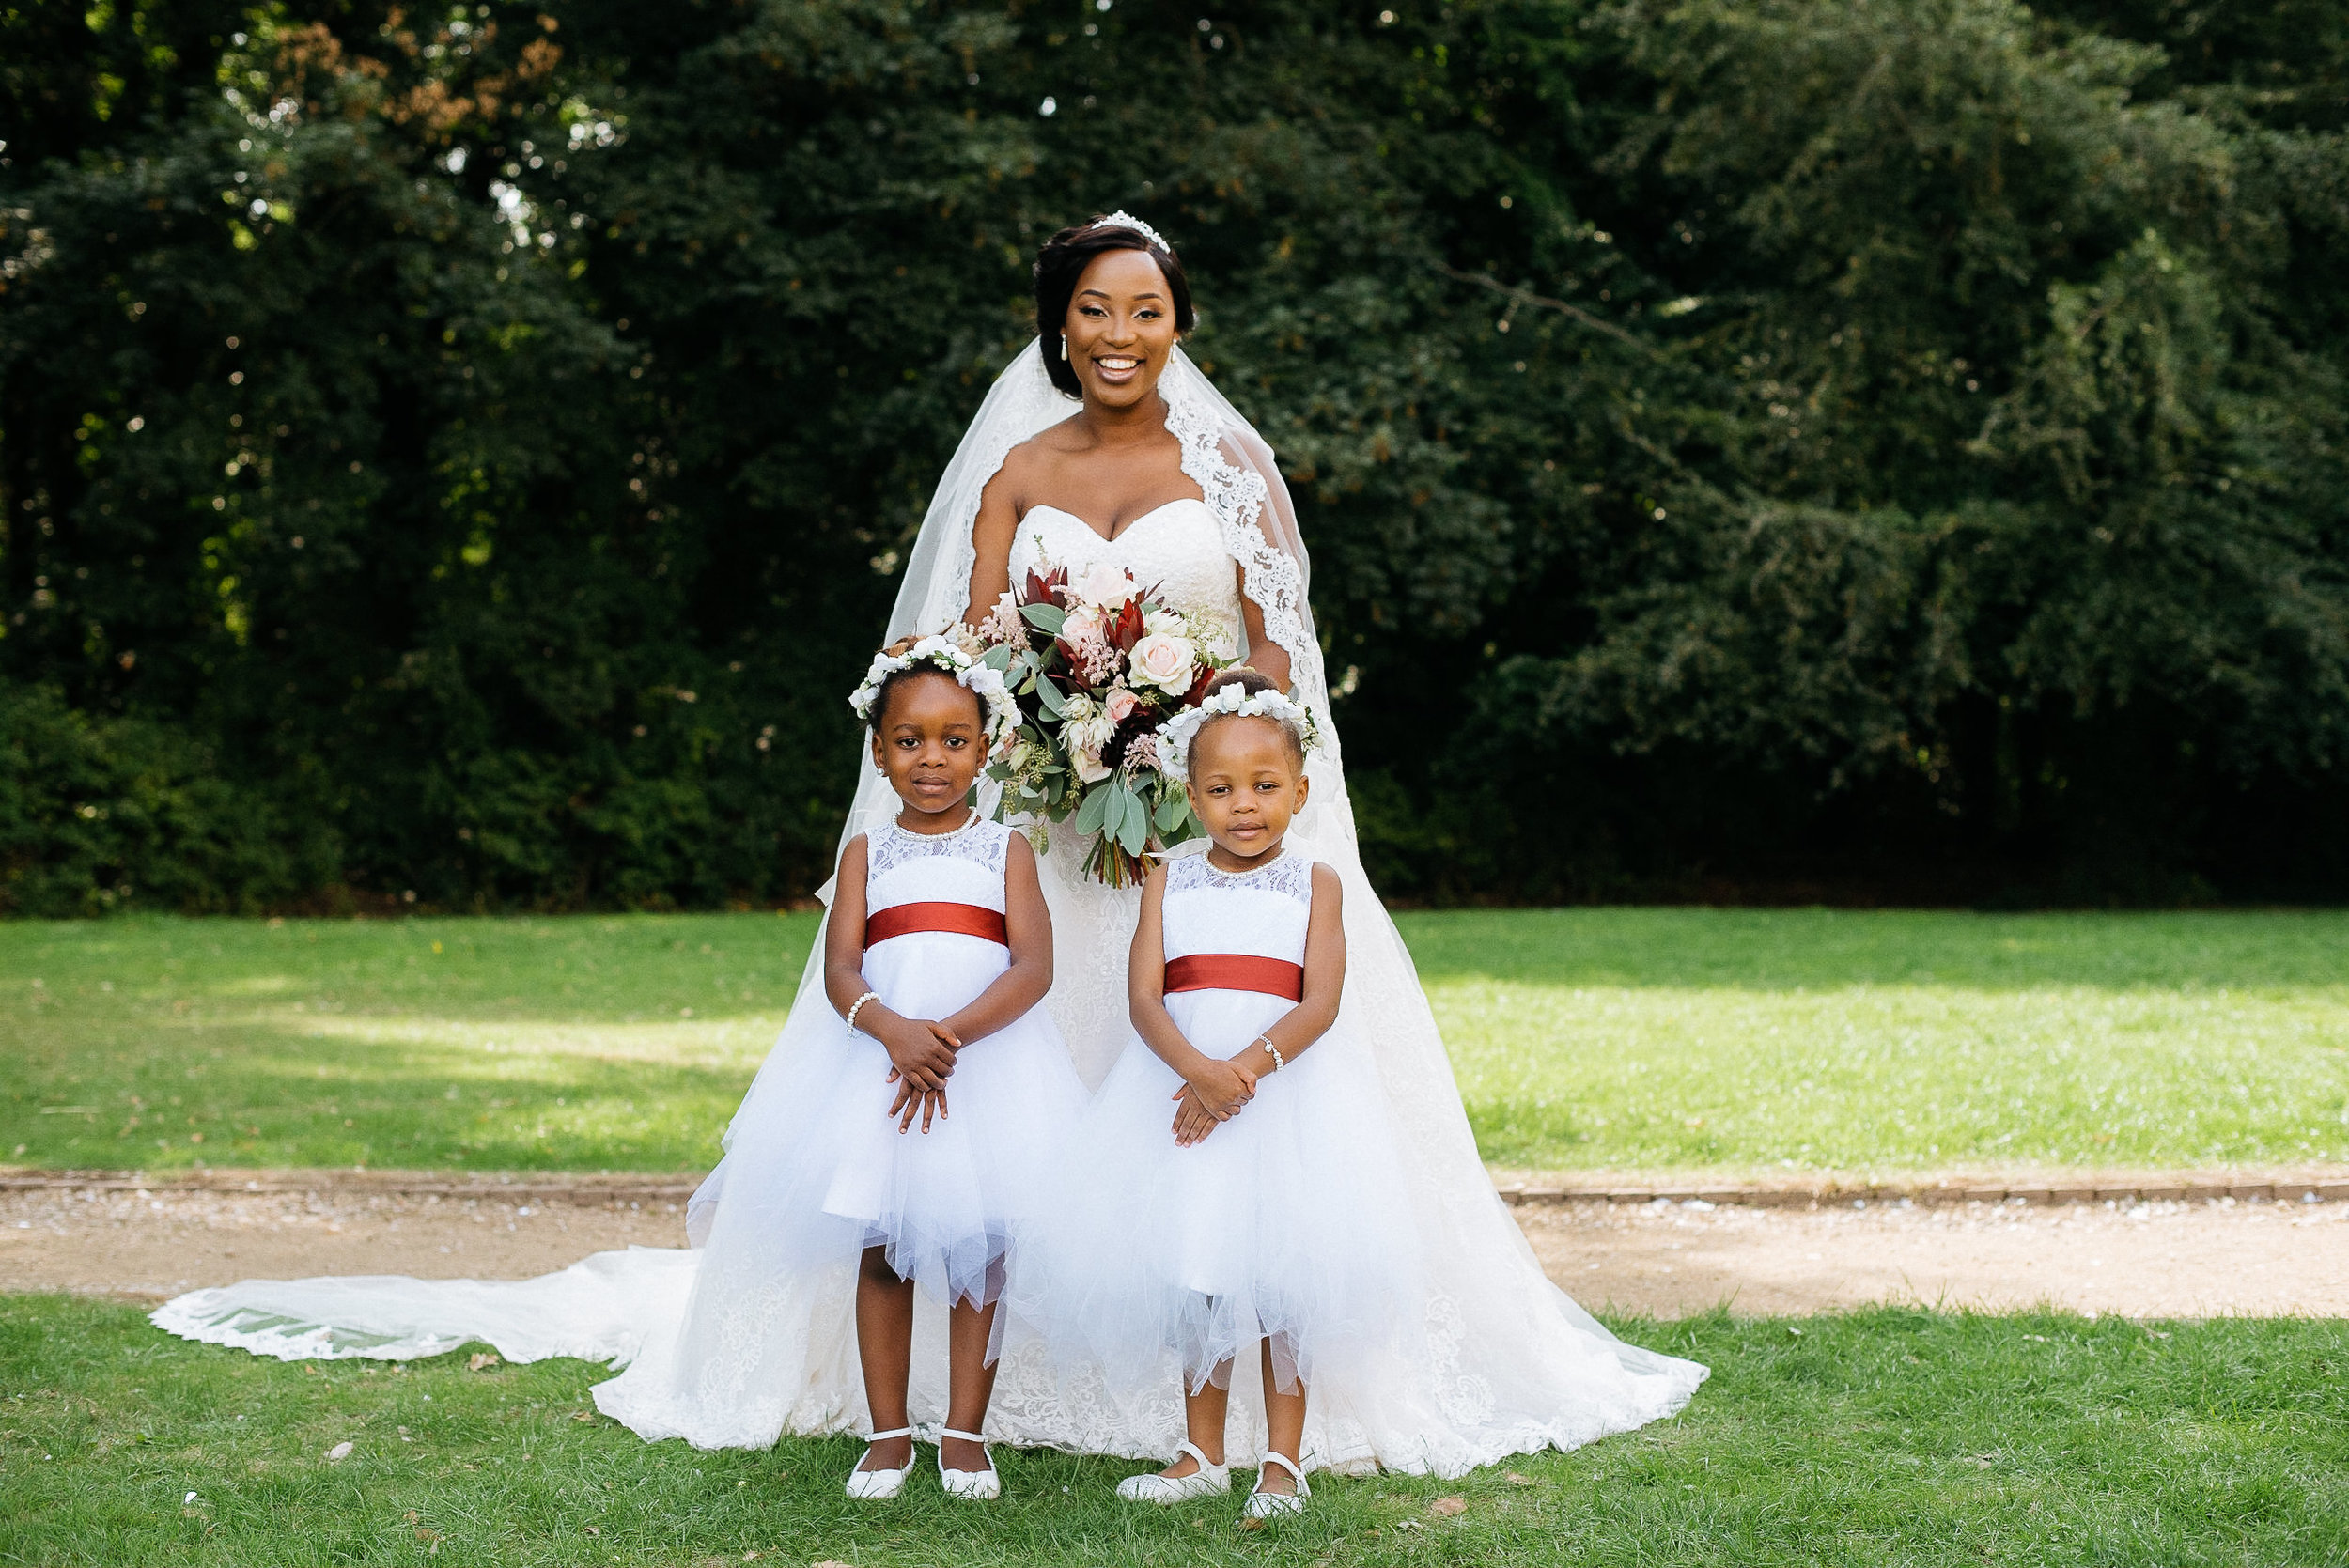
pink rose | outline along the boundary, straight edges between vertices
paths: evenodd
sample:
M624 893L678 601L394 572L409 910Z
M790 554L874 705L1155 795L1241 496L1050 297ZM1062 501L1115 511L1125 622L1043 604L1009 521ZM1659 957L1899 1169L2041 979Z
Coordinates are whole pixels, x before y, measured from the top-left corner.
M1104 625L1100 614L1089 610L1072 611L1066 618L1059 636L1073 646L1088 642L1099 642L1104 640Z
M1078 599L1109 610L1116 609L1134 597L1139 587L1127 572L1103 561L1088 567L1069 586L1069 592Z
M1070 761L1081 782L1088 785L1097 784L1110 777L1112 770L1103 764L1097 752L1078 748L1070 753Z
M1121 687L1112 691L1106 701L1106 711L1112 723L1122 723L1140 705L1139 699L1132 691Z
M1190 689L1193 676L1197 651L1190 639L1173 634L1159 633L1143 637L1136 643L1129 657L1129 670L1136 684L1153 686L1177 696Z

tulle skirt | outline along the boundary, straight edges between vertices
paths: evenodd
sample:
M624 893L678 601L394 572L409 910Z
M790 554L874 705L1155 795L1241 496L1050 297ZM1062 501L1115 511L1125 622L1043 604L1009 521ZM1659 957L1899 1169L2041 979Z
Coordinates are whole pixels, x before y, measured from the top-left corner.
M1333 1031L1285 1069L1262 1079L1253 1101L1195 1145L1177 1147L1172 1130L1181 1079L1136 1035L1116 1062L1069 1141L1051 1215L1040 1220L1014 1262L1011 1304L1072 1374L1101 1379L1117 1404L1154 1404L1176 1378L1194 1389L1235 1374L1251 1383L1259 1343L1269 1353L1279 1387L1344 1388L1402 1383L1404 1367L1423 1363L1423 1293L1409 1203L1397 1187L1395 1150L1374 1065L1359 1039ZM1252 992L1202 991L1170 997L1169 1007L1186 1036L1217 1055L1239 1049L1291 1005Z
M1050 1017L1040 1006L999 1032L965 1046L947 1082L945 1115L902 1132L888 1109L897 1094L886 1050L868 1034L844 1032L838 1048L820 1061L804 1093L777 1110L777 1124L757 1129L762 1141L791 1151L782 1163L778 1210L785 1266L817 1271L879 1245L894 1270L938 1302L986 1304L999 1296L1011 1238L1030 1224L1046 1191L1053 1159L1085 1098ZM884 943L867 953L865 975L885 1004L909 1017L942 1017L973 1000L1004 967L1001 946L950 934L918 933Z

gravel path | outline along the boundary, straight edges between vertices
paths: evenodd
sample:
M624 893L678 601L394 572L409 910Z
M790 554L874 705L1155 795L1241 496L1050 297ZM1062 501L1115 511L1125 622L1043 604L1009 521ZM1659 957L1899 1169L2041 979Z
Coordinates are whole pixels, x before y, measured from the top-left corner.
M2068 1311L2149 1317L2238 1315L2349 1315L2349 1203L2220 1201L2027 1206L2018 1203L1926 1206L1904 1203L1795 1209L1658 1203L1642 1205L1579 1203L1521 1207L1516 1214L1548 1274L1584 1304L1673 1317L1726 1302L1741 1315L1805 1314L1887 1301L2002 1312L2048 1305Z
M2017 1203L1922 1206L1900 1203L1766 1208L1659 1201L1648 1203L1566 1203L1524 1205L1513 1211L1548 1273L1584 1304L1673 1317L1727 1302L1741 1314L1803 1314L1890 1300L2001 1311L2042 1305L2144 1317L2243 1314L2349 1315L2349 1203L2161 1202L2034 1207ZM65 1291L150 1298L245 1278L391 1273L433 1277L521 1278L560 1268L593 1251L630 1245L682 1245L682 1204L655 1198L406 1194L322 1186L308 1191L194 1191L159 1187L147 1190L75 1188L0 1192L0 1291Z

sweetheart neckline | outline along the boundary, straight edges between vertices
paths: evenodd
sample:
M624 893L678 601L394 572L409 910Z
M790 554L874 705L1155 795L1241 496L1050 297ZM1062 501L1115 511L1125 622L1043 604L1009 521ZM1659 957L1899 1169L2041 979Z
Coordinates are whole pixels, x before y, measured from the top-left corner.
M1050 504L1039 503L1031 505L1020 520L1021 524L1037 511L1049 511L1072 520L1105 545L1115 545L1146 522L1174 507L1185 505L1207 505L1202 497L1179 497L1156 506L1128 522L1113 535L1106 535L1081 516Z

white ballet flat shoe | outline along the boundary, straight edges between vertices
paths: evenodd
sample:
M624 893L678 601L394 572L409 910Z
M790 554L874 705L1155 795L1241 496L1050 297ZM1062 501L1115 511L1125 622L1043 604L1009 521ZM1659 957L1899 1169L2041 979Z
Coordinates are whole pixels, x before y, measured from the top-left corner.
M992 1462L991 1453L988 1454L988 1467L980 1471L948 1469L943 1463L942 1442L937 1457L940 1481L947 1496L971 1500L993 1500L1001 1496L1000 1476ZM981 1444L985 1452L986 1440L980 1434L947 1428L941 1430L941 1436Z
M884 1500L897 1497L912 1469L918 1455L910 1455L904 1466L895 1468L869 1470L861 1467L851 1472L845 1485L848 1498L863 1500ZM912 1436L912 1428L909 1426L871 1434L868 1437L868 1454L871 1443L889 1438Z
M1311 1496L1310 1487L1300 1467L1283 1454L1268 1449L1260 1471L1257 1489L1251 1492L1243 1506L1243 1519L1265 1520L1302 1514ZM1290 1494L1267 1493L1261 1489L1264 1478L1275 1465L1288 1471L1295 1480L1296 1491Z
M1210 1463L1198 1446L1187 1441L1178 1446L1176 1460L1188 1454L1199 1467L1190 1475L1174 1479L1156 1473L1128 1477L1118 1484L1115 1494L1124 1500L1171 1505L1201 1497L1228 1493L1229 1476L1226 1467Z

